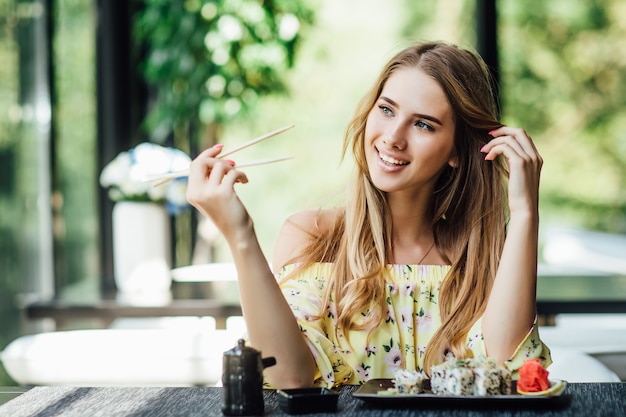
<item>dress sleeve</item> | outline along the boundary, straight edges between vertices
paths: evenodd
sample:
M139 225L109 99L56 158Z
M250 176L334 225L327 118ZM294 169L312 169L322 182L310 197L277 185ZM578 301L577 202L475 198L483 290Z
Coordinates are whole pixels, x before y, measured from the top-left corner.
M531 359L539 359L543 367L546 368L552 363L551 354L549 348L541 340L539 334L537 322L537 318L536 317L532 327L526 336L518 346L513 354L509 359L505 361L505 366L512 371L513 380L519 379L518 371L526 360Z
M302 270L291 275L295 266L288 266L282 269L277 275L283 295L291 308L303 335L311 351L317 366L315 381L315 386L323 386L331 388L347 381L351 378L353 372L340 350L333 341L335 337L335 326L332 325L334 316L332 310L326 306L322 307L327 276L323 268L314 266Z

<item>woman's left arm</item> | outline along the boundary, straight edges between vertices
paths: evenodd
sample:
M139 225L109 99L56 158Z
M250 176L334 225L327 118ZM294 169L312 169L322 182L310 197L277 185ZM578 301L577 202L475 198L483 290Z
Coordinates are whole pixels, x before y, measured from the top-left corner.
M508 188L510 219L500 263L483 318L482 329L488 354L500 361L508 359L532 327L536 314L536 296L539 216L538 207L540 173L543 162L529 135L522 129L504 126L489 132L494 138L480 150L486 154L485 161L493 160L499 155L503 155L508 165L510 173Z

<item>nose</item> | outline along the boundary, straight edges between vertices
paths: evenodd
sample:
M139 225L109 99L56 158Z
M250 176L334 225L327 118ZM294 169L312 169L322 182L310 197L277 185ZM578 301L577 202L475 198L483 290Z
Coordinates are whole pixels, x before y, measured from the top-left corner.
M388 146L392 147L399 150L403 150L406 146L405 135L404 135L400 126L395 126L388 130L385 134L383 138L383 143Z

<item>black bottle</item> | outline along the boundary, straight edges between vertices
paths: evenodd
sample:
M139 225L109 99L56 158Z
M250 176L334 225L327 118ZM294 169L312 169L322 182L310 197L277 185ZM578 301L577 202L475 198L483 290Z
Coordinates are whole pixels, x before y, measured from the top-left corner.
M223 387L222 410L225 415L234 416L262 415L264 412L263 387L263 368L275 365L276 361L274 357L261 359L261 352L250 347L246 347L244 339L239 339L237 346L228 351L224 352L222 381Z

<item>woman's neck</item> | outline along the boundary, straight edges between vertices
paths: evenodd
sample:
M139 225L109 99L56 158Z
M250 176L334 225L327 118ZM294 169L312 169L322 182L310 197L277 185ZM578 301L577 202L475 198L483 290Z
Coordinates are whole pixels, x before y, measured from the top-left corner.
M440 261L440 257L432 255L438 252L433 248L434 240L432 223L431 204L424 198L405 198L395 195L389 198L389 207L391 211L392 227L392 235L391 239L393 263L408 264L413 264L436 261Z

